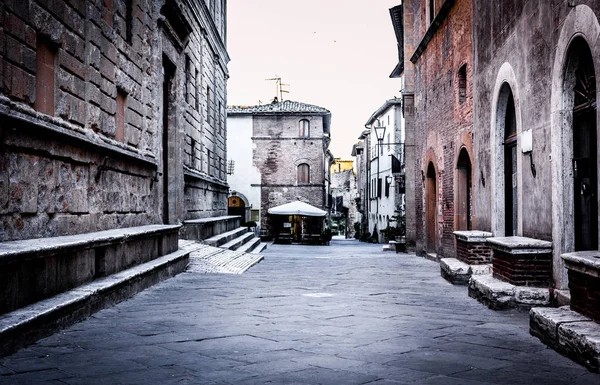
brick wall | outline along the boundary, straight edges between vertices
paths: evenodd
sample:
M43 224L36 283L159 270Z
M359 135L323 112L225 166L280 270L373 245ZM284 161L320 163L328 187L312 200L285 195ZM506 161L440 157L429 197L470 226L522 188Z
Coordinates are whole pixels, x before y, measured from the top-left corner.
M186 102L183 90L187 83L203 82L212 84L215 93L211 105L213 110L225 105L225 87L228 57L224 47L224 16L215 27L206 8L190 10L175 0L168 1L172 16L163 16L158 6L149 0L113 1L10 1L0 4L0 105L3 115L0 124L0 241L70 234L163 222L163 183L171 186L168 204L174 211L168 220L175 223L187 216L210 216L226 213L225 136L224 112L216 113L213 122L205 122L202 115L207 106L205 93L193 94ZM185 135L175 131L169 139L170 159L163 159L162 111L163 54L169 56L175 67L172 114L185 121L172 126L184 127ZM210 197L202 208L186 206L186 202L195 202L199 193L188 193L184 186L192 186ZM176 47L180 31L171 26L189 24L187 48ZM191 79L184 77L185 54L193 59L199 75ZM207 173L207 150L212 148L214 167L213 176ZM169 162L170 181L164 180L163 161ZM195 140L195 162L191 161L191 137ZM201 16L200 26L192 14Z
M421 55L414 61L415 125L415 144L416 238L418 251L423 251L426 246L426 226L435 226L436 245L428 250L449 257L455 256L453 231L457 229L454 222L455 213L454 196L456 173L456 163L460 149L464 146L471 153L470 135L472 124L472 91L471 82L472 64L471 41L471 21L472 13L470 0L457 0L447 16L434 34ZM437 210L438 223L426 224L426 198L422 177L427 175L428 159L432 161L436 169L438 201ZM414 21L411 27L412 37L417 48L422 40L429 26L425 17L425 3L413 2L411 9L415 12ZM466 66L466 87L462 97L459 89L458 72L462 66Z
M492 262L492 255L490 247L484 242L467 242L460 239L456 239L456 258L461 261L465 263L473 265L488 264Z
M572 310L589 317L598 322L600 322L600 278L569 269L568 271L569 287L571 298L570 306Z
M498 250L494 250L492 259L493 263L493 275L494 277L517 286L548 287L552 286L552 252L535 254L511 254Z

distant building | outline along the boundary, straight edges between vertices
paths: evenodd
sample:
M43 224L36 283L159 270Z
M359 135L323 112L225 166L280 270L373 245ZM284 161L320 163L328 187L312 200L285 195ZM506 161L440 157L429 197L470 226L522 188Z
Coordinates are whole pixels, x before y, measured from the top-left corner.
M385 239L380 231L390 226L395 226L393 217L398 214L403 215L405 207L404 171L404 120L402 114L402 104L401 99L390 99L374 112L365 125L369 131L363 136L368 137L369 155L368 163L369 171L368 185L369 199L367 206L368 231L372 234L376 229L380 243Z
M229 149L230 159L235 161L234 171L230 178L232 189L232 195L245 198L244 204L251 205L251 218L258 218L263 234L269 234L270 224L267 212L269 208L297 200L305 202L325 211L329 211L329 165L334 160L328 149L330 141L330 112L324 108L294 101L275 102L269 104L253 106L229 106L227 112L227 117L230 139ZM249 154L252 149L252 162ZM259 212L254 213L256 207Z
M356 177L353 166L354 160L343 160L336 158L330 169L331 171L331 193L332 197L331 204L331 218L332 228L336 228L340 234L345 234L348 238L355 236L354 223L360 220L356 202L358 196L358 192L356 184Z

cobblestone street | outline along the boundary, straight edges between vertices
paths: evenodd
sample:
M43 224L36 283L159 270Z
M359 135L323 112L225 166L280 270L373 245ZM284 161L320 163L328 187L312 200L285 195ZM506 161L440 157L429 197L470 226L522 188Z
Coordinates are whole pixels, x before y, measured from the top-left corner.
M468 297L465 286L453 286L442 279L436 263L412 255L381 252L381 246L359 243L353 240L333 240L331 247L274 245L263 251L264 260L242 275L184 273L155 286L112 308L101 311L85 321L0 360L0 384L264 384L539 384L600 384L600 378L548 348L528 333L528 313L513 311L494 312Z

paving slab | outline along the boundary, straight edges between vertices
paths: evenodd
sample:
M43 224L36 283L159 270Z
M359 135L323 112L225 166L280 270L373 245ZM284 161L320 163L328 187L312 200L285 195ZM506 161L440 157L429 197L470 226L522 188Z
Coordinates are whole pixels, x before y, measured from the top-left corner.
M600 377L591 374L582 366L557 353L529 334L529 314L517 310L493 311L470 299L464 287L452 285L440 277L439 264L408 254L401 256L381 252L380 245L333 239L330 246L271 245L261 253L266 258L243 274L215 274L190 270L150 288L111 308L100 311L84 321L0 360L0 384L26 383L61 384L376 384L600 384Z

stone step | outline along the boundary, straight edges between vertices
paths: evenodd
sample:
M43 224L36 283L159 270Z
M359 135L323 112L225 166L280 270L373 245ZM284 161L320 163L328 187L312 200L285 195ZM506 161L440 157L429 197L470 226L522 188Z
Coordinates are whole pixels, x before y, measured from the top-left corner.
M149 261L177 250L179 225L148 225L143 226L108 230L74 235L12 241L0 243L0 293L5 294L0 303L0 314L7 313L75 288L101 278Z
M122 301L157 283L184 271L189 261L190 254L205 245L183 242L178 250L171 253L131 268L93 281L89 283L0 316L0 357L7 355L23 347L80 321L98 311Z
M268 244L267 242L260 242L260 244L254 249L253 249L251 253L255 254L259 254L260 253L265 249L267 248Z
M220 246L222 248L228 249L231 250L237 250L245 244L250 241L254 238L254 233L250 232L247 232L240 236Z
M203 218L184 221L183 225L180 231L180 237L183 239L187 239L199 241L205 240L215 236L235 229L241 226L242 221L241 216L222 216L220 217Z
M258 254L242 252L238 250L231 250L209 246L190 254L190 263L187 271L191 273L218 273L241 274L262 260L263 256Z
M438 257L437 253L430 252L425 254L425 258L432 261L437 262L439 262L440 258Z
M254 237L253 236L250 240L237 249L238 251L242 251L248 253L252 252L261 243L260 238Z
M203 243L214 247L218 247L236 238L241 236L246 233L248 233L247 227L238 227L238 228L216 235L210 238L204 240Z

